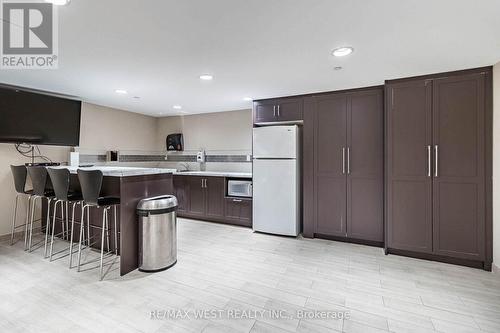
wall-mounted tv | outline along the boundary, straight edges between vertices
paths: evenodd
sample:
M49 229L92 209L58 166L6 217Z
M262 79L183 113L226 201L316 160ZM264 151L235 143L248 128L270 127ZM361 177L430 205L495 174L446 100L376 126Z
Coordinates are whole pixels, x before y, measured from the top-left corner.
M0 85L0 143L26 143L44 145L75 146L79 146L80 131L81 101L61 97L54 95L26 90L16 87Z

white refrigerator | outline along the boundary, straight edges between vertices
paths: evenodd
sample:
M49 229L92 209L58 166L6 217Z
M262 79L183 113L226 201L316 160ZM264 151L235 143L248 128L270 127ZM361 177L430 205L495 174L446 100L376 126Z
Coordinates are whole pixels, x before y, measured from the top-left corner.
M280 235L297 236L300 232L300 154L300 133L298 126L272 126L253 128L253 231Z

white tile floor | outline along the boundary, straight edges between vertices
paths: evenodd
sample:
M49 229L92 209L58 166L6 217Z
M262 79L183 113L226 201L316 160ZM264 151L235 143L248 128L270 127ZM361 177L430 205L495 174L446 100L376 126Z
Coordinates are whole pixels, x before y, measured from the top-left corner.
M154 274L134 272L120 279L116 265L103 282L98 282L98 271L94 269L78 273L67 268L67 258L52 262L42 259L41 250L29 254L23 251L21 242L12 247L0 243L0 332L272 332L432 332L500 332L500 275L468 268L383 254L382 249L321 240L295 239L257 234L248 229L183 219L179 219L178 246L178 264L169 270ZM350 319L298 319L300 313L321 314L348 313ZM195 310L214 310L212 318L194 319ZM187 311L188 319L161 317L168 310L171 316ZM241 310L240 315L263 314L257 317L233 319L227 317L239 315L235 310ZM276 318L272 315L285 314L288 318ZM151 311L156 311L157 319L151 319Z

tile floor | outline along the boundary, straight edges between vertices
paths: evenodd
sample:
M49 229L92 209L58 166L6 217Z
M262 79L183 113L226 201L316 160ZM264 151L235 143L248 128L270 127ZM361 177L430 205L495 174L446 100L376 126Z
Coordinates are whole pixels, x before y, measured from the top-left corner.
M469 268L384 254L379 248L321 240L295 239L257 234L248 229L204 222L178 219L178 264L169 270L154 274L147 274L136 271L122 278L118 276L117 263L102 282L98 282L98 269L89 269L79 273L67 267L67 257L52 262L42 259L42 249L29 254L23 251L21 241L12 247L5 243L0 244L0 332L274 332L476 332L500 332L500 275ZM345 319L334 319L335 315L344 315ZM66 245L60 240L58 247ZM308 318L298 318L302 313Z

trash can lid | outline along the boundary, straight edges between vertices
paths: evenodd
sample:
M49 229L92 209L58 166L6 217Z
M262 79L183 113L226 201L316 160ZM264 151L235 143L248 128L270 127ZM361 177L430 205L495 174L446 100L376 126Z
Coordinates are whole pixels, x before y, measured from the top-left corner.
M178 205L177 198L172 195L164 195L160 196L142 199L139 203L137 207L137 214L141 216L154 215L163 214L172 212L176 210Z

